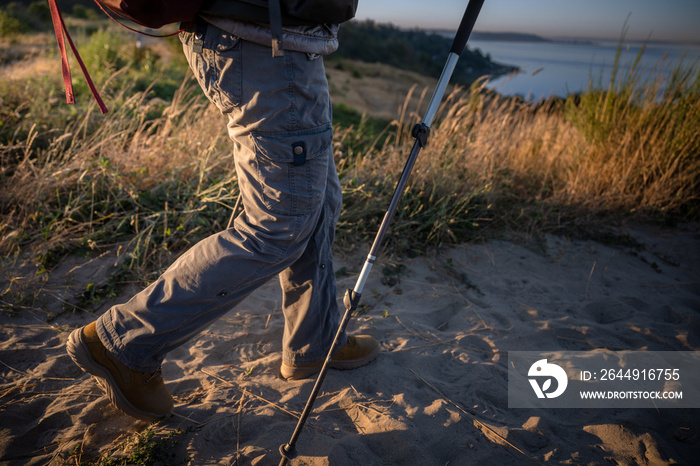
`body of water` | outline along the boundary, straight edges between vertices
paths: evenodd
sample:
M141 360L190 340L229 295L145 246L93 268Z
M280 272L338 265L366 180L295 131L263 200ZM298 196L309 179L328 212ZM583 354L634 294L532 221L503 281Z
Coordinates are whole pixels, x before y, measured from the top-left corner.
M519 95L530 101L535 101L554 96L564 97L568 94L585 90L591 78L595 84L601 83L606 88L609 84L618 43L617 41L598 41L587 43L555 42L527 42L481 41L473 40L468 43L469 49L480 49L484 55L489 54L493 61L520 67L521 72L499 77L489 82L488 87L504 95ZM641 59L641 66L648 76L655 67L660 68L664 76L675 66L681 62L688 65L700 63L700 46L690 46L668 43L648 43ZM620 62L622 66L630 67L644 43L639 42L625 42Z

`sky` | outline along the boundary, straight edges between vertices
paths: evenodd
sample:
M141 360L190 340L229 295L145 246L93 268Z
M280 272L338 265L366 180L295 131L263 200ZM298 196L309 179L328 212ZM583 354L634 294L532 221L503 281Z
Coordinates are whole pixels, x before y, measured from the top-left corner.
M700 43L700 0L485 0L475 27L475 31L496 32L516 32L531 33L550 38L574 38L619 39L626 21L628 29L625 39L634 40L671 41ZM402 28L445 29L457 30L468 0L360 0L357 12L356 19L372 19L380 23L389 23Z

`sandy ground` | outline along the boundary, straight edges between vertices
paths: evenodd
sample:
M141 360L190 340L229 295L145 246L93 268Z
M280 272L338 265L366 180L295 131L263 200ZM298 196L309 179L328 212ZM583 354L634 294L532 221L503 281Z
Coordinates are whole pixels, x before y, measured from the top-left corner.
M696 464L700 448L700 417L695 409L509 409L507 397L507 352L610 349L699 351L700 347L700 225L690 225L668 230L646 227L627 231L643 248L550 237L536 249L509 239L455 247L435 255L375 266L362 299L364 313L351 321L350 332L372 334L381 342L382 354L373 364L350 372L331 371L297 446L299 457L290 464L325 465L610 464ZM278 464L278 447L288 441L314 381L286 382L277 378L283 322L278 284L270 283L199 336L169 355L162 368L167 385L177 401L176 416L151 425L133 420L112 407L91 378L81 372L64 352L69 331L95 318L87 313L62 315L47 324L42 314L28 310L16 316L0 316L0 463L5 464L75 464L102 456L116 458L150 451L161 459L156 464L205 464ZM92 277L104 272L85 266L84 260L74 258L52 274L69 282L88 270ZM339 277L341 289L353 286L363 254L337 261L348 273ZM152 434L150 447L137 446L138 439Z

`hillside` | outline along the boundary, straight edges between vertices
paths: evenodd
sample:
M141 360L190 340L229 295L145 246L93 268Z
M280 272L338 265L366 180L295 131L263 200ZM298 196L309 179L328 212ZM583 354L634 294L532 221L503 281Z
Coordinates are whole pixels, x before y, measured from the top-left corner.
M339 58L348 58L373 63L382 63L435 78L439 78L452 43L452 38L440 34L417 30L402 30L390 25L383 25L370 21L352 21L343 25L339 32L340 46L334 57ZM493 62L478 50L474 51L466 48L456 66L453 77L455 83L467 85L484 75L498 76L509 73L518 68Z
M380 63L369 63L356 60L332 58L326 62L326 71L333 103L337 105L342 105L355 110L359 113L389 121L399 117L400 111L408 99L407 110L422 113L438 80L418 73L400 69L393 66ZM426 97L420 102L420 95L426 90Z

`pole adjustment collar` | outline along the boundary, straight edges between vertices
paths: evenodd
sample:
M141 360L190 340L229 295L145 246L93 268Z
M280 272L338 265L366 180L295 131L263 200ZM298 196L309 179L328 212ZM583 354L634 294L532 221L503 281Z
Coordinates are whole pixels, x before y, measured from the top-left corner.
M430 128L426 124L422 123L417 123L413 128L411 134L418 142L421 148L424 148L427 144L427 140L429 136L430 132Z
M347 289L343 300L346 310L354 311L357 307L361 298L361 294L357 293L351 289Z

